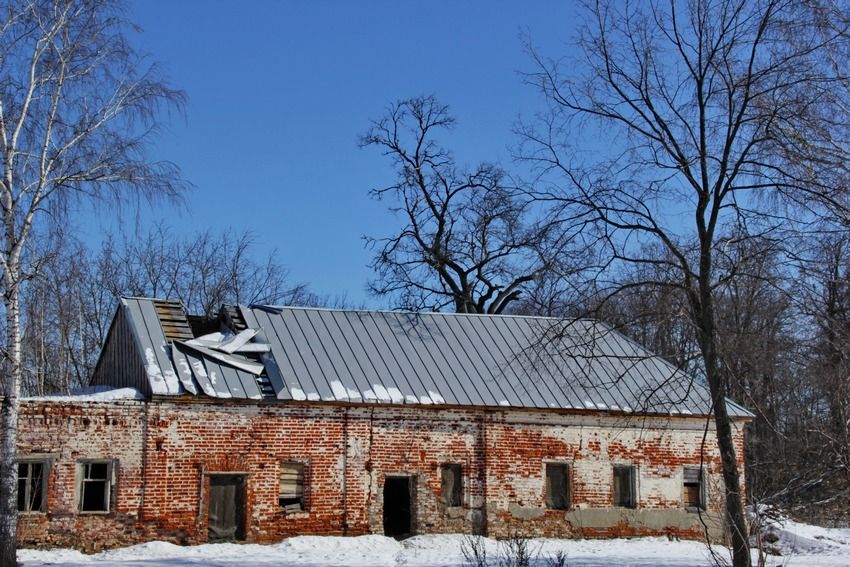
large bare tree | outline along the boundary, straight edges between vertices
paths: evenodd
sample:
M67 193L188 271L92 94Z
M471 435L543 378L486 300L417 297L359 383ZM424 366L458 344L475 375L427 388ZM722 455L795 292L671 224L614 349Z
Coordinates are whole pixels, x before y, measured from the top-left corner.
M399 101L391 106L385 116L373 122L372 127L361 139L361 145L378 147L390 158L396 170L396 181L389 186L371 191L376 198L390 200L390 209L401 217L402 227L389 237L368 239L377 252L372 265L378 276L370 287L376 295L393 297L401 308L438 310L448 307L457 312L488 314L502 313L527 292L533 283L551 268L554 260L566 257L560 253L568 240L559 237L556 225L539 221L532 201L514 190L505 171L495 164L483 163L468 169L458 166L454 155L435 138L453 127L455 122L447 107L432 96L421 96Z
M841 33L824 32L820 12L809 3L784 0L703 0L626 3L601 0L588 3L575 57L552 61L531 49L537 69L528 76L550 103L550 113L521 129L525 142L520 154L540 168L535 190L540 198L559 203L568 218L584 218L606 249L609 260L599 274L600 287L610 295L621 292L621 275L640 265L652 265L667 275L663 280L639 282L645 287L676 287L686 300L688 320L694 330L702 370L713 398L713 413L725 484L725 510L735 566L751 565L738 460L725 398L738 390L735 375L722 362L719 339L718 293L739 275L736 265L719 261L729 247L751 237L783 242L782 232L798 220L826 210L834 213L846 210L846 191L835 171L842 168L847 129L840 67L826 55L843 52Z
M5 327L2 355L2 443L0 447L0 566L16 565L16 447L21 376L21 293L26 281L38 270L41 258L28 244L37 225L60 222L65 205L71 200L88 197L136 198L140 195L175 195L181 187L177 169L173 164L149 161L145 149L152 133L156 130L158 111L183 102L183 94L169 87L158 69L134 51L124 34L128 28L119 4L111 0L7 0L0 5L0 220L0 259Z

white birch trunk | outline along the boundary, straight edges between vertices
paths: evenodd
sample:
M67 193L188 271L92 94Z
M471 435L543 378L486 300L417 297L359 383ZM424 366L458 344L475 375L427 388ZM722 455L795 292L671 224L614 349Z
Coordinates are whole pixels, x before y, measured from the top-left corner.
M17 473L16 454L17 448L18 414L20 402L21 373L20 356L21 350L19 293L15 285L3 301L6 311L7 354L2 375L3 398L1 407L2 415L2 440L0 440L0 491L0 567L13 567L17 565L16 554L17 502Z

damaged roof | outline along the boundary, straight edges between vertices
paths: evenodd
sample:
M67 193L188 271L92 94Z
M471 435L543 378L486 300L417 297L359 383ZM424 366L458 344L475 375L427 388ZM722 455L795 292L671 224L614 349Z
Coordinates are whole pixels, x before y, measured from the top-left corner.
M194 395L222 398L493 407L546 408L658 414L707 415L711 400L706 386L601 322L586 319L566 320L539 317L345 310L267 306L224 306L219 319L219 331L196 336L185 310L176 302L143 298L122 298L91 383L136 387L149 395ZM752 416L746 409L729 401L729 414L738 417Z

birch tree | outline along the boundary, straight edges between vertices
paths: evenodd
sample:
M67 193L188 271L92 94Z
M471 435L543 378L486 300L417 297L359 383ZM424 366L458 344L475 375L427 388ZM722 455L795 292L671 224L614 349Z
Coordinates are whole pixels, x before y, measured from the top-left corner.
M176 166L147 159L147 143L156 129L160 111L182 105L184 94L169 87L158 68L145 60L130 45L125 34L129 28L118 3L111 0L8 0L0 6L0 178L0 259L5 327L2 355L2 442L0 446L0 566L16 565L17 468L15 461L21 379L21 294L26 281L38 271L40 258L27 247L35 229L61 222L68 203L87 198L137 199L141 196L175 196L182 187Z
M847 120L843 68L832 55L846 52L843 35L823 28L820 13L808 2L781 0L704 0L627 3L602 1L588 2L575 58L549 59L531 50L537 69L528 76L550 103L550 112L521 130L525 142L520 154L540 168L535 190L539 199L558 204L567 218L582 218L605 247L608 262L598 273L601 288L611 295L619 294L618 275L637 266L654 266L669 276L663 281L639 282L645 287L676 287L686 300L688 322L693 325L702 369L713 399L713 420L720 452L725 489L725 513L736 567L751 565L738 460L725 398L736 391L734 374L721 362L717 294L739 275L719 262L730 243L753 237L782 243L795 221L805 221L817 214L846 214L846 190L840 172L846 171Z

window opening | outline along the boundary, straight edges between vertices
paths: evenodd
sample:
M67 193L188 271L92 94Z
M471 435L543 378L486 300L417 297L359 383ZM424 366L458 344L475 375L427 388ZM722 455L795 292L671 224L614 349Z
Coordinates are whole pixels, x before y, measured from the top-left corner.
M546 478L545 482L546 496L546 504L547 508L561 510L569 508L569 470L567 464L546 463Z
M706 510L705 501L704 474L702 468L698 467L685 467L683 473L684 497L684 507L690 511Z
M636 494L636 467L629 465L615 465L613 468L613 504L618 507L635 508L637 503Z
M109 512L110 506L112 463L107 461L80 462L79 512Z
M442 464L441 469L442 492L441 499L444 506L451 507L457 507L462 506L463 496L463 490L462 467L460 464Z
M27 461L18 463L18 488L17 509L21 512L44 512L46 507L46 475L47 467L45 462L41 461Z
M304 472L304 463L292 462L281 463L280 469L279 488L279 505L287 511L300 511L305 509L304 496L304 481L305 477Z

